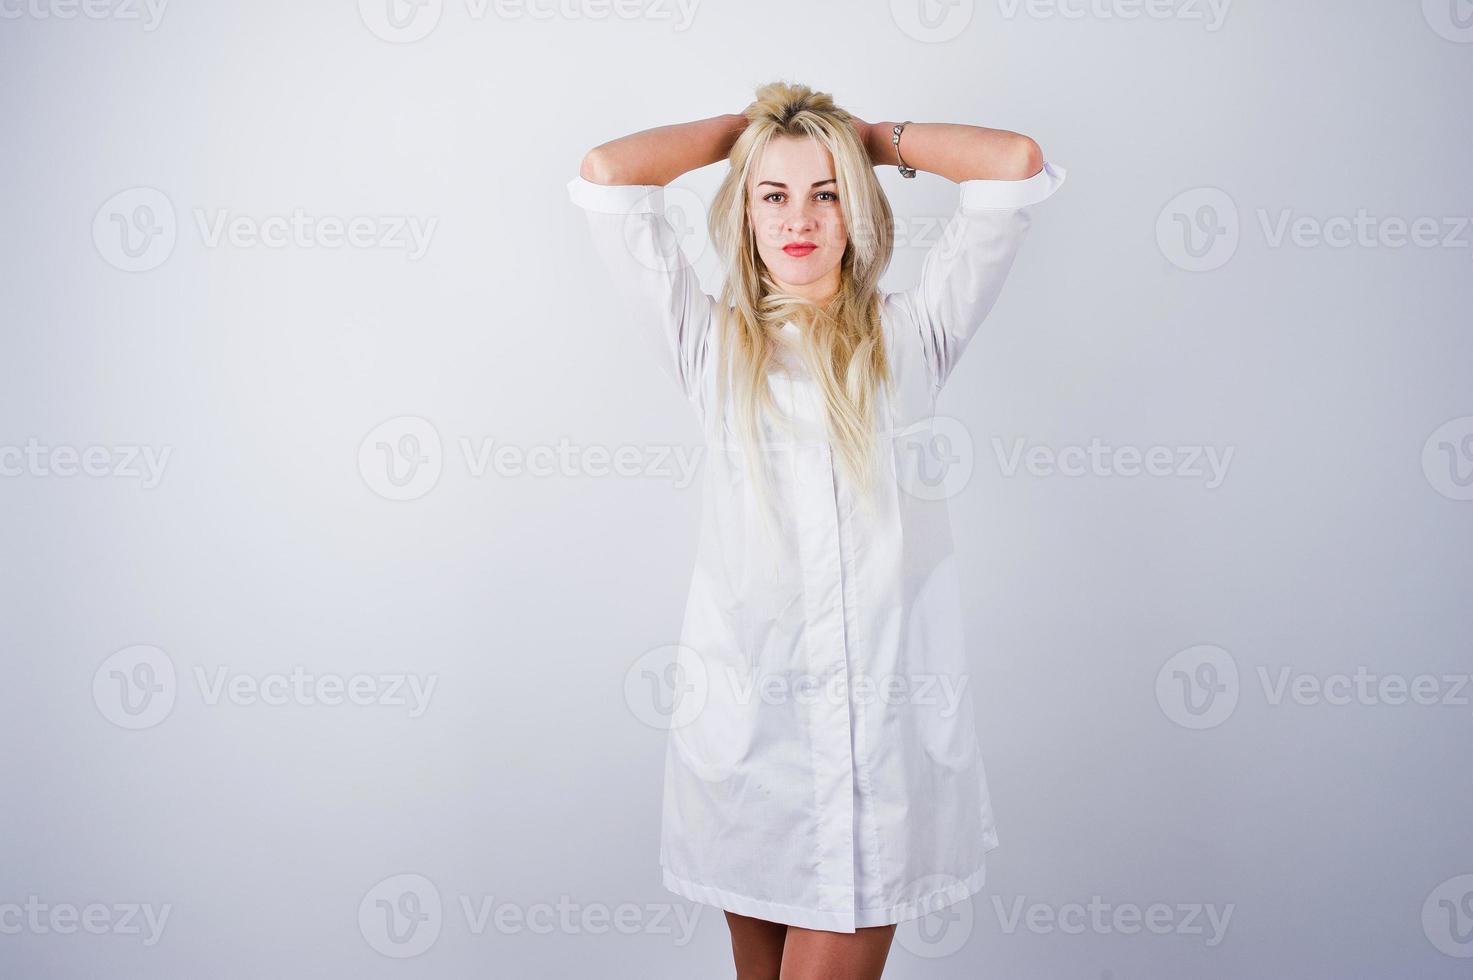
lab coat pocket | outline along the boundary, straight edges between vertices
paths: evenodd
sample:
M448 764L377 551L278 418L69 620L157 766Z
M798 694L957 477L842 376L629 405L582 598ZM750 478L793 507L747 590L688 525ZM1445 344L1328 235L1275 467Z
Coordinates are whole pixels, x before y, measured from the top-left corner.
M923 743L927 753L934 762L946 769L959 771L971 768L980 755L970 698L963 698L957 703L951 703L951 698L943 691L937 706L923 706Z
M746 755L751 742L754 680L748 665L739 658L705 656L691 648L683 647L679 654L687 659L681 674L687 679L680 715L684 723L671 726L670 738L686 767L703 781L718 782L731 778Z
M915 601L908 621L907 680L914 695L912 709L927 753L937 764L950 769L963 769L973 765L979 755L974 710L970 691L971 673L965 654L965 636L961 628L962 609L954 554L949 554L932 564L927 574L918 573L914 581Z

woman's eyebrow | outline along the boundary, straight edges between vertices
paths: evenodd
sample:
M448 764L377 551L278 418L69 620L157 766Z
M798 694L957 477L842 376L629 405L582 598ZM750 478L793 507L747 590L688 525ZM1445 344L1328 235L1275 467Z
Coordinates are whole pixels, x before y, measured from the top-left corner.
M786 190L788 186L784 183L768 180L758 181L758 186L765 184L772 185ZM835 183L835 178L830 178L815 182L810 186L815 188L826 184Z

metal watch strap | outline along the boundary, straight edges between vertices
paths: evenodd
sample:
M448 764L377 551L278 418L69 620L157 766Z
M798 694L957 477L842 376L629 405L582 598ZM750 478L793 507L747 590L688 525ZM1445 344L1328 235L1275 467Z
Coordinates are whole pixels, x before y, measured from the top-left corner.
M906 165L901 157L899 144L901 134L905 126L909 124L911 120L908 120L893 126L892 135L892 143L895 147L898 162L898 168L902 176L908 178L915 178L917 170Z

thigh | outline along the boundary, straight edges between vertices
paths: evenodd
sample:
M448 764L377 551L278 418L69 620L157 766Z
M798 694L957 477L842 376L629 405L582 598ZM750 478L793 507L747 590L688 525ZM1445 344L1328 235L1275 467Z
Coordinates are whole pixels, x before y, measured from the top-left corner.
M729 927L738 980L778 980L783 958L784 941L789 927L783 924L737 914L724 909Z
M782 958L781 980L880 980L895 930L895 923L881 926L859 928L853 934L789 927Z

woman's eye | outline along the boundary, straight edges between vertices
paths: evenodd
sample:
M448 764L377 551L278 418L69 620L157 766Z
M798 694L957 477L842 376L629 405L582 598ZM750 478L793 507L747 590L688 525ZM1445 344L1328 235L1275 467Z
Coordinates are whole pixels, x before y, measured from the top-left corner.
M817 196L829 203L837 200L837 196L836 192L827 190L819 192ZM763 197L763 200L772 203L781 203L773 201L774 198L785 196L783 192L771 192Z

